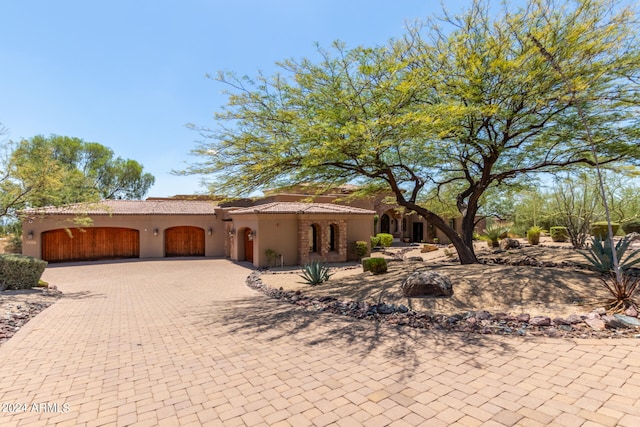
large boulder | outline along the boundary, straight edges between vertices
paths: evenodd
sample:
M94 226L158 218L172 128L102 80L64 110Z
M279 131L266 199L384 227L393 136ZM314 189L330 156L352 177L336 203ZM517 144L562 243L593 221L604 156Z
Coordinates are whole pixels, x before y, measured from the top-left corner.
M425 296L449 296L453 295L453 290L452 285L448 277L436 272L430 271L418 271L413 273L402 283L401 288L403 295L408 297Z
M515 249L519 249L520 247L520 242L517 240L506 237L508 238L501 239L499 245L501 250Z

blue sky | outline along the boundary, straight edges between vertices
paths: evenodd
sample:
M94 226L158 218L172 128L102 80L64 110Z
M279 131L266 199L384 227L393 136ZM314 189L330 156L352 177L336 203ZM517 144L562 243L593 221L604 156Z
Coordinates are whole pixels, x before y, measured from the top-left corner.
M119 156L139 161L157 179L148 196L203 193L199 177L178 177L170 174L171 169L180 169L196 159L189 154L199 136L184 126L188 123L214 128L213 114L226 103L223 85L204 77L222 70L253 76L260 70L268 74L275 72L274 62L288 58L315 57L315 42L327 48L333 40L343 40L349 47L378 45L403 34L407 24L439 13L442 9L438 0L241 0L17 0L0 2L0 64L0 122L8 129L11 140L52 134L76 137L108 146ZM456 11L471 0L446 0L447 7Z

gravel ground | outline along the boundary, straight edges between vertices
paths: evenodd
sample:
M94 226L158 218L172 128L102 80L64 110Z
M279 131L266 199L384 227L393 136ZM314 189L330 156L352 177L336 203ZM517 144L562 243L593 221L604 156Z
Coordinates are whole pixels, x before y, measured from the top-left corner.
M30 290L8 290L0 292L0 345L8 340L24 325L31 319L48 307L55 303L62 293L55 289L35 288Z

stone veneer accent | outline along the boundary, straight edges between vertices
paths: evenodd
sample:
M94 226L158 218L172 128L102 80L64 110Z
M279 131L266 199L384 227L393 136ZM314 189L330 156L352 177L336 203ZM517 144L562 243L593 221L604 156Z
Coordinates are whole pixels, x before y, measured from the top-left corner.
M346 239L347 233L347 224L346 220L340 219L298 219L298 260L300 265L306 264L313 260L318 260L324 262L347 262L347 243ZM312 253L309 252L310 243L309 238L309 228L315 224L318 228L318 252ZM329 251L330 243L330 227L332 224L337 226L337 232L335 244L337 251Z

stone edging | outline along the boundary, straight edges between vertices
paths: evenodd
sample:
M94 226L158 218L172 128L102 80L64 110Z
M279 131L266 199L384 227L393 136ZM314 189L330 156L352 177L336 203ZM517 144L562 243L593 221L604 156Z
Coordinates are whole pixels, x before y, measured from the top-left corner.
M513 315L506 313L491 313L487 311L479 311L448 315L414 311L403 305L381 303L377 304L351 300L342 301L330 296L316 297L305 296L301 291L285 291L281 288L277 289L263 283L260 277L262 272L256 271L247 277L246 284L253 289L257 290L272 298L298 306L308 311L331 313L363 320L382 322L392 325L434 330L486 334L525 336L542 336L556 338L573 338L582 339L605 338L640 338L640 327L630 325L636 322L640 323L638 317L624 316L607 316L604 309L598 309L586 314L573 314L566 318L552 318L545 316L531 316L527 314Z

